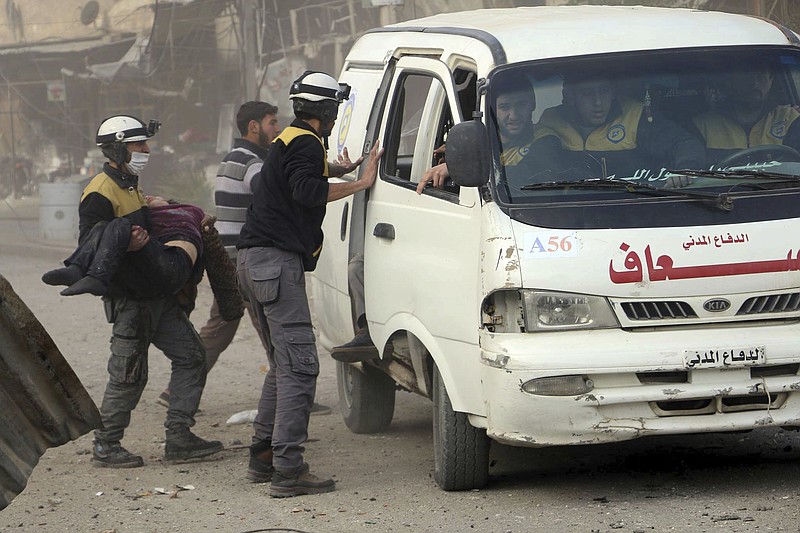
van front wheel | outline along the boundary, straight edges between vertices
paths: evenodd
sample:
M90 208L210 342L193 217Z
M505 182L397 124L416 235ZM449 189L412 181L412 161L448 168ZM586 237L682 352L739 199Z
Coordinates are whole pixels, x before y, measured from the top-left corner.
M454 412L438 368L434 367L433 400L433 438L435 462L434 478L439 487L448 491L477 489L486 485L489 477L489 440L484 429L476 428L469 423L467 414L460 412Z
M395 402L395 383L393 379L378 369L368 365L363 365L363 370L358 368L354 365L337 361L337 377L340 409L346 426L354 433L360 434L375 433L385 431L389 426L393 417Z

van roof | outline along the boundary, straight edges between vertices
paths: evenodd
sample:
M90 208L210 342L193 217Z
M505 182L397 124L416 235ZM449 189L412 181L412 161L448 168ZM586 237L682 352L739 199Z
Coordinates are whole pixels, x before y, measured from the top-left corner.
M396 24L374 31L381 32L414 31L429 33L440 33L477 35L484 34L486 43L498 49L494 54L497 63L570 56L638 50L708 46L765 45L800 45L800 38L794 33L775 23L755 17L700 10L635 6L543 6L535 7L488 9L441 14Z

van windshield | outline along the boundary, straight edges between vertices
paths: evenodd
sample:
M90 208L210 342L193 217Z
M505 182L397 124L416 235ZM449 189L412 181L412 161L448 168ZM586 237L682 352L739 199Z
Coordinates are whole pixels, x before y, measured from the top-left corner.
M511 204L628 198L632 195L713 197L717 195L800 187L800 50L770 47L653 51L516 64L496 70L489 79L487 121L495 155L494 189L500 202Z

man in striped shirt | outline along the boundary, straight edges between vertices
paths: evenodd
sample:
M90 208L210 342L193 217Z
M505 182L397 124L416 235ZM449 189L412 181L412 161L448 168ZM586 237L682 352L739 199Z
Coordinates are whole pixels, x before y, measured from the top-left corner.
M273 140L280 132L277 107L268 103L259 101L248 101L241 105L237 113L236 121L241 137L234 140L233 148L223 159L217 172L215 188L215 200L217 221L215 226L228 253L234 262L236 255L236 243L245 220L245 214L252 200L251 180L260 173L264 159ZM209 372L223 351L230 345L238 328L241 319L227 320L220 314L219 303L214 299L206 325L199 332L207 353L207 367ZM266 350L266 340L261 335L261 330L258 326L257 319L250 306L246 304L247 311Z
M263 101L248 101L240 106L235 118L241 137L234 140L233 148L223 159L217 172L215 188L215 200L217 221L215 226L230 257L235 261L237 242L240 230L245 220L245 214L252 200L251 180L260 174L263 161L273 140L280 132L277 107ZM214 299L208 320L199 333L206 350L208 372L213 367L220 355L231 343L242 319L226 320L224 312L220 313L220 304ZM267 345L250 305L245 301L245 305L265 350ZM164 390L159 397L159 403L168 404L170 391Z

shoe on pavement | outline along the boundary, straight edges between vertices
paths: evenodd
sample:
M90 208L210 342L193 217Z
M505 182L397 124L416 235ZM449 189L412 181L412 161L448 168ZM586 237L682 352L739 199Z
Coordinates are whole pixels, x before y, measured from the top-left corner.
M254 442L250 447L250 456L246 478L253 483L266 483L272 481L275 470L272 463L273 453L271 446L271 442L267 441Z
M175 430L167 430L166 434L165 455L165 459L171 461L192 459L205 457L217 453L223 449L222 443L218 441L207 441L195 435L187 428L182 428Z
M311 407L310 416L319 415L329 415L332 411L330 407L325 405L319 404L315 402Z
M304 463L300 470L296 473L292 475L283 474L279 471L275 471L272 478L269 495L274 498L283 498L330 492L335 490L335 482L331 479L321 479L309 472L309 466Z
M95 441L93 446L92 457L91 461L94 466L104 468L134 468L143 466L143 460L141 456L134 455L128 451L118 443L108 443L100 441Z
M364 327L359 330L354 338L349 342L343 345L335 347L331 350L331 357L335 360L348 363L363 362L379 359L379 353L372 340L367 327Z

